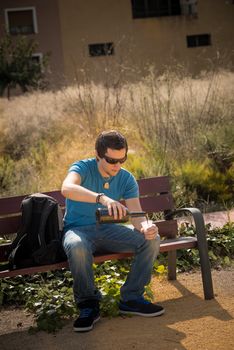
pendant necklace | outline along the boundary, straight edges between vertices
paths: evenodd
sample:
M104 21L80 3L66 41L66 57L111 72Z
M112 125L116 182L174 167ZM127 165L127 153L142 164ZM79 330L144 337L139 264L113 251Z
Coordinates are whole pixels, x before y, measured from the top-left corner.
M110 183L111 177L107 177L109 178L105 178L105 182L103 184L103 188L105 189L109 189L110 187Z
M105 182L103 185L104 190L105 189L109 189L110 185L109 186L109 182Z

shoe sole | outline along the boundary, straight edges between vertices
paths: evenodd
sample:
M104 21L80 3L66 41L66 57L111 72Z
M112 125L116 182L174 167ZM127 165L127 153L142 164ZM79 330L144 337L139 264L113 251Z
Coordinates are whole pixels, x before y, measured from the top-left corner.
M86 332L92 330L95 323L97 323L100 319L100 315L98 318L94 320L92 325L88 327L84 327L80 328L76 327L73 327L73 330L76 332Z
M119 311L121 314L132 315L136 315L146 317L154 317L159 316L163 314L164 314L165 310L163 310L153 313L144 313L140 312L132 311L119 310Z

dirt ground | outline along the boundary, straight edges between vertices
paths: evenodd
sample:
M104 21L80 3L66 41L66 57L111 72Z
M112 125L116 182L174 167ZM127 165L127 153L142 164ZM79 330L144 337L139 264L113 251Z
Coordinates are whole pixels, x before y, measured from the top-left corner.
M81 334L72 331L72 320L67 322L63 329L55 334L41 332L31 335L26 331L33 322L32 316L21 310L9 309L1 310L0 319L0 350L14 350L18 349L31 350L62 350L66 349L73 350L111 350L140 349L177 350L234 350L234 268L224 270L212 272L214 285L215 299L207 301L204 300L200 273L184 274L179 274L177 281L170 282L153 278L153 286L155 301L159 302L164 306L166 311L163 316L153 318L133 317L102 318L100 322L96 324L93 331Z

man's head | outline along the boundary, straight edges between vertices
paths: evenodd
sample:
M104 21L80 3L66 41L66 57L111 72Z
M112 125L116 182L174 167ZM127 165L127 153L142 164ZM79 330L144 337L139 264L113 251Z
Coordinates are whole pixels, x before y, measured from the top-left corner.
M108 147L109 148L113 150L118 150L125 149L127 155L128 147L127 142L125 137L117 131L113 130L110 131L104 131L98 135L98 136L96 140L95 147L97 154L100 158L102 158L106 155Z
M117 131L113 130L109 131L105 131L98 135L95 145L96 152L96 156L99 163L99 169L104 176L115 176L118 172L120 170L121 164L125 162L127 158L128 145L125 137Z

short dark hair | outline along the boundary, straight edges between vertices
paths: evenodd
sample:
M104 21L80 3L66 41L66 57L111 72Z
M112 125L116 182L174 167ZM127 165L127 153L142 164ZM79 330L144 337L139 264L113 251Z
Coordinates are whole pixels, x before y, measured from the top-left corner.
M108 148L116 150L120 150L124 148L126 149L126 153L127 155L128 147L127 141L126 139L122 134L115 130L112 130L108 131L104 131L98 135L97 140L96 138L95 148L99 157L102 158L104 157L106 153Z

